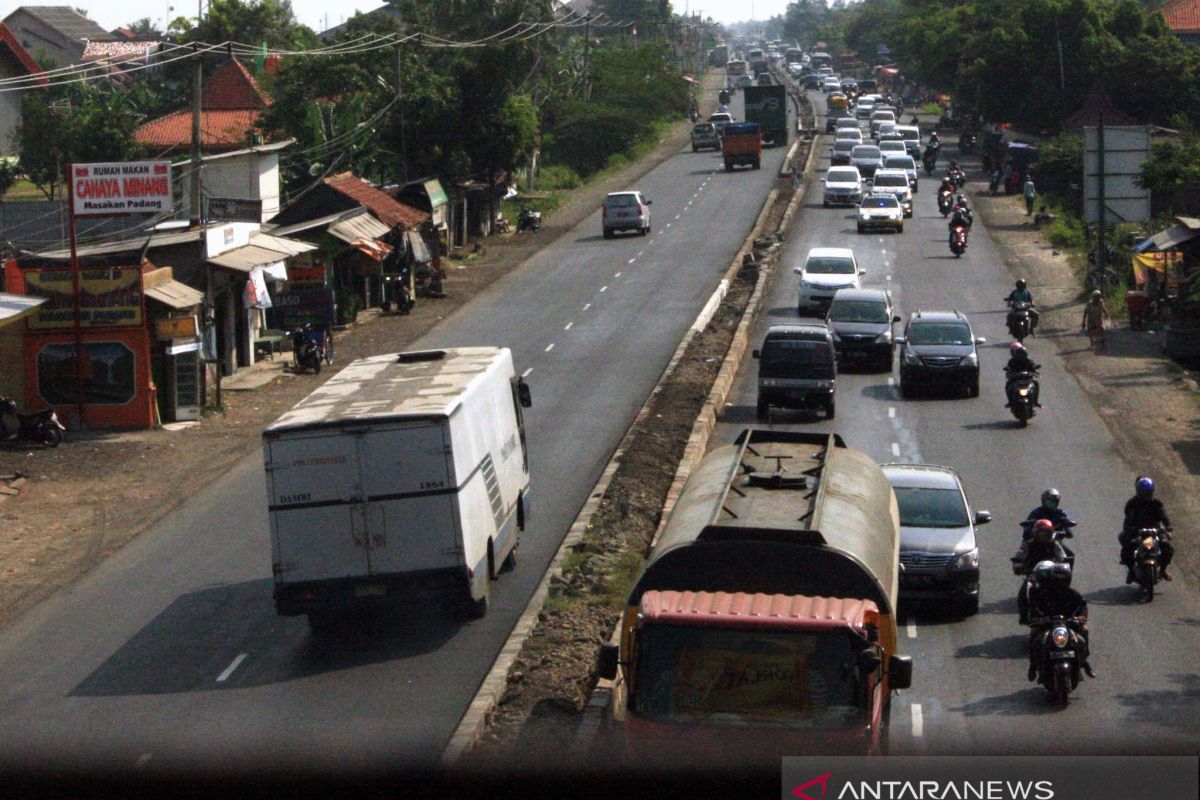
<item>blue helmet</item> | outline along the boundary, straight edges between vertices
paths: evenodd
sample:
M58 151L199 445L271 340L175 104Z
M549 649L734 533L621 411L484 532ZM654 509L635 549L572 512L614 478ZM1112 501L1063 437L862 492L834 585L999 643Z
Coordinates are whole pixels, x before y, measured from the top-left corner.
M1153 480L1146 476L1139 476L1135 483L1135 492L1138 497L1144 499L1148 499L1152 498L1155 490L1155 484Z

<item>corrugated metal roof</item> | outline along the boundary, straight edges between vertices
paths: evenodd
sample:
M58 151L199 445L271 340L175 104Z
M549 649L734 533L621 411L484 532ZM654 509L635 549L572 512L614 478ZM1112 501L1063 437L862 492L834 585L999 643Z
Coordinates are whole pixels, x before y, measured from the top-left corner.
M319 249L314 245L300 241L266 233L256 233L250 239L250 244L256 246L277 251L290 256Z
M255 245L245 245L207 259L208 263L227 268L245 272L249 272L258 267L262 267L285 260L289 255L273 249L269 249Z
M140 252L150 239L150 249L201 241L201 231L194 229L180 231L158 232L147 235L146 234L106 244L77 248L78 257L116 254L130 252ZM70 259L70 249L62 248L32 253L34 256L48 260L64 261Z
M388 228L402 226L408 228L416 227L430 220L430 215L399 202L373 185L350 172L344 172L324 179L324 184L363 205L378 217Z
M34 296L0 293L0 326L13 322L31 312L48 299Z
M349 219L341 220L330 225L328 229L330 234L348 243L352 243L361 238L380 238L388 234L390 228L369 213L363 213Z
M186 309L203 303L204 297L203 293L174 279L170 279L159 283L152 287L146 288L145 293L147 297L155 300L176 309Z
M806 628L850 628L861 629L868 614L879 614L876 604L869 600L793 595L651 590L642 594L640 610L644 619L677 624L701 624L712 627L751 625L760 628L796 628L802 624Z
M458 406L468 387L491 370L506 364L511 372L511 352L505 348L487 347L445 348L444 357L400 363L396 352L356 360L283 415L265 430L265 434L286 430L333 425L348 421L381 420L408 417L449 417Z

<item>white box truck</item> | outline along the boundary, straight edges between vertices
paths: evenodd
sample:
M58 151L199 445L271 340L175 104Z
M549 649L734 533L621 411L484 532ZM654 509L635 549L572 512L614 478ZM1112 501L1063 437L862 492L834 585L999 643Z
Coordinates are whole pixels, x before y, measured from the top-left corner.
M372 356L352 363L269 426L263 433L276 610L287 617L306 613L314 630L331 625L342 612L435 591L457 602L470 618L487 612L490 580L514 564L519 532L526 527L530 505L530 479L522 408L530 405L529 388L515 373L510 350L500 347L470 347Z

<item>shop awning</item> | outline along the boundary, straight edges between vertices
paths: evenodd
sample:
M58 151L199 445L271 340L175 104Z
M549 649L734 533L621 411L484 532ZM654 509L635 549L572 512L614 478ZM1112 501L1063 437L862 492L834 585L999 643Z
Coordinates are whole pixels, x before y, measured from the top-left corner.
M378 239L388 234L390 230L386 225L368 213L363 213L351 218L338 221L329 226L328 232L339 239L353 245L355 241L362 238L373 239Z
M406 233L407 241L410 248L413 254L414 260L420 263L428 263L433 260L424 241L418 232L411 231Z
M350 243L353 247L376 261L382 262L394 249L389 245L375 239L363 237L356 240Z
M288 253L251 244L242 246L208 259L209 263L226 268L248 273L258 267L265 267L282 261L288 257Z
M268 249L275 250L290 256L319 249L314 245L301 241L264 233L256 233L250 239L250 244Z
M1167 251L1190 241L1200 236L1200 220L1187 217L1176 217L1180 224L1164 230L1143 241L1133 248L1137 252Z
M147 298L155 300L175 309L182 310L190 308L203 303L204 297L203 293L183 283L169 277L164 280L159 280L148 286L145 276L143 281L145 294Z
M46 302L47 298L28 295L20 295L5 293L0 293L0 327L16 321L32 312L40 305Z

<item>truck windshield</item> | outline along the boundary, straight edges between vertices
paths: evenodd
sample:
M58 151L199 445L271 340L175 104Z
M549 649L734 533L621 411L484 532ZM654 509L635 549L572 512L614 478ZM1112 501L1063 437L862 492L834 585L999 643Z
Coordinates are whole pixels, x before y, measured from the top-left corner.
M812 340L774 338L765 340L761 353L760 377L829 380L834 379L834 365L829 343Z
M795 728L839 728L861 722L864 717L854 641L848 630L824 632L774 632L650 624L642 632L635 668L636 689L632 709L639 716L677 722L763 723Z

